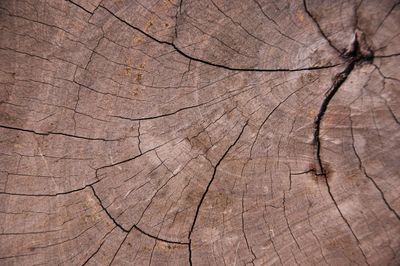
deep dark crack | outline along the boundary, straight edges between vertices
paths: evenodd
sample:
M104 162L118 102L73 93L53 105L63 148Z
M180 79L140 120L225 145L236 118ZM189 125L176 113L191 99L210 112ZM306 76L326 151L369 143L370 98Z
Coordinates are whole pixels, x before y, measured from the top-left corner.
M326 171L321 158L321 150L320 131L321 123L330 102L337 92L347 79L356 66L365 62L371 63L374 58L373 52L367 47L363 39L360 39L360 33L356 32L354 39L349 50L342 55L348 62L344 70L335 76L332 86L328 91L320 107L320 109L314 121L314 134L315 156L316 162L315 169L315 176L323 176L328 190L328 193L334 204L337 210L353 236L356 240L360 251L366 264L369 265L366 254L361 247L361 243L350 224L342 212L332 193L330 185L328 180Z
M4 63L0 65L0 132L0 196L3 200L0 205L2 254L0 260L6 264L110 264L191 264L236 265L345 263L365 265L398 262L396 236L399 230L400 212L396 207L397 171L398 85L399 31L396 27L400 4L399 0L379 3L372 1L250 1L190 0L144 1L66 0L62 3L18 1L12 0L0 2L2 40L0 50ZM353 129L352 112L353 103L357 114L357 124ZM353 32L352 40L339 39Z
M364 47L365 43L360 43L359 38L360 33L355 33L355 37L351 45L351 49L342 55L347 60L347 64L344 70L336 75L331 86L327 92L325 97L322 102L318 113L314 121L314 136L313 140L315 147L315 155L316 163L315 168L315 173L317 176L321 175L326 177L326 171L325 171L321 157L321 152L320 129L322 120L324 116L331 101L339 89L344 83L347 79L353 70L355 66L365 62L372 62L374 58L373 52L368 48Z

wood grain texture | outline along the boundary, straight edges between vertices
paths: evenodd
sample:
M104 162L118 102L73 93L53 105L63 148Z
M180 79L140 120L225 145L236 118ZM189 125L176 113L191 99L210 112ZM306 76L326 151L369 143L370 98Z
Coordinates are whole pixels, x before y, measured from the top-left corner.
M112 0L30 1L0 0L0 265L394 265L400 264L400 29L400 2L391 0L322 1L216 0Z

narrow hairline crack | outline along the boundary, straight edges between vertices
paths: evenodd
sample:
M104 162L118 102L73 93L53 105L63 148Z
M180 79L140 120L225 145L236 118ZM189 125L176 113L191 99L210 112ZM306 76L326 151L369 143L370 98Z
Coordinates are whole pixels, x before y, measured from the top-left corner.
M0 195L19 196L24 197L54 197L71 194L74 193L85 190L86 188L90 187L95 184L101 181L102 180L96 180L96 181L86 185L80 188L75 189L67 191L54 193L42 194L34 194L22 193L4 192L0 192Z
M126 116L112 115L111 117L129 121L136 122L152 120L168 117L180 113L180 112L189 110L202 107L207 107L212 106L238 96L239 95L248 91L252 89L252 87L250 86L246 86L241 88L234 90L229 91L222 95L207 101L196 104L197 105L186 106L170 112L163 114L156 115L152 116L135 118L125 117ZM240 91L237 93L232 93L236 91ZM224 95L228 94L228 96Z
M170 240L151 235L139 227L135 223L131 228L127 229L115 220L114 218L104 206L100 198L96 192L93 186L101 180L98 180L81 188L75 189L70 191L62 192L51 194L36 194L16 193L0 192L0 195L18 196L29 197L55 197L63 195L66 195L74 193L85 190L85 189L90 188L93 194L98 201L100 206L102 209L112 221L114 224L116 226L124 232L128 234L134 229L147 236L158 241L159 241L171 244L182 245L189 245L189 242L183 242Z
M369 265L366 255L364 251L361 247L361 243L357 236L356 235L350 224L346 218L344 216L335 199L332 193L331 188L328 181L328 177L327 179L325 175L325 177L324 179L327 186L328 193L334 204L336 209L339 213L341 217L347 226L351 233L355 239L357 243L357 246L361 253L363 257L366 264Z
M107 209L103 204L100 198L92 185L89 185L94 195L98 201L100 206L107 215L113 222L116 226L126 233L128 234L134 229L147 236L158 241L159 241L171 244L184 245L189 245L189 243L185 242L174 241L166 239L161 238L156 236L154 236L146 232L135 224L134 224L128 229L127 230L124 226L117 222Z
M239 140L243 134L244 131L248 124L248 120L247 120L235 140L226 150L214 167L214 170L211 178L197 206L195 214L192 225L190 229L188 239L189 237L189 264L192 265L192 255L191 240L192 242L191 236L193 232L202 204L215 178L217 171L218 167L229 152L236 144Z
M286 193L287 192L283 191L283 201L282 199L283 212L284 218L290 234L296 245L300 252L302 252L302 250L298 242L296 237L294 235L291 226L290 226L286 211Z
M106 142L111 141L120 141L124 138L115 139L95 138L86 137L82 136L59 132L50 132L52 131L44 132L38 132L34 130L21 128L10 126L4 125L0 125L0 128L4 128L5 129L18 131L32 133L36 135L45 136L54 135L58 135L68 137L93 141L102 141Z
M88 10L82 6L78 4L71 0L67 0L65 1L69 2L77 7L90 14L93 15L93 12L92 12Z
M368 174L359 154L356 148L354 135L353 122L351 118L351 112L349 117L350 123L350 131L352 139L352 148L357 159L359 164L359 168L360 170L364 175L366 177L373 183L374 187L378 190L383 201L387 208L395 215L398 220L400 220L400 216L396 211L389 203L386 198L385 195L374 179L369 175Z
M327 36L322 29L317 20L313 15L308 9L307 5L306 0L303 0L303 3L305 11L307 14L311 19L317 27L318 29L318 30L324 39L328 42L329 46L333 48L335 51L341 55L342 55L342 53L332 42Z
M254 262L257 258L250 244L249 243L245 229L245 225L244 214L245 213L244 200L245 193L247 193L247 184L246 184L242 194L241 205L242 209L241 216L241 224L243 236L244 237L247 248L249 250L253 257L250 262L247 262L246 265L249 263L250 263L254 266L255 265Z

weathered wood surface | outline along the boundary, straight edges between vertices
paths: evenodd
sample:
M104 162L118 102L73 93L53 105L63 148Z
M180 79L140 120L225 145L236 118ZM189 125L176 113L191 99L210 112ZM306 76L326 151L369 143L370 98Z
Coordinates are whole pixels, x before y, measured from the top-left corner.
M7 265L297 265L400 265L400 129L400 5L398 1L382 0L347 1L187 0L129 0L21 1L2 0L0 4L0 98L0 265Z

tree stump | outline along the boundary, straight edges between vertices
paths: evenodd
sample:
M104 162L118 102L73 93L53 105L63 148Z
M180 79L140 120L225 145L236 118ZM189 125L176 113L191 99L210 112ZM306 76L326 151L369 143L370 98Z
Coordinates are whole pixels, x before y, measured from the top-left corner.
M120 0L28 1L5 0L0 2L1 21L0 66L1 99L0 106L0 265L400 265L400 121L400 2L388 0L321 1L213 0Z

